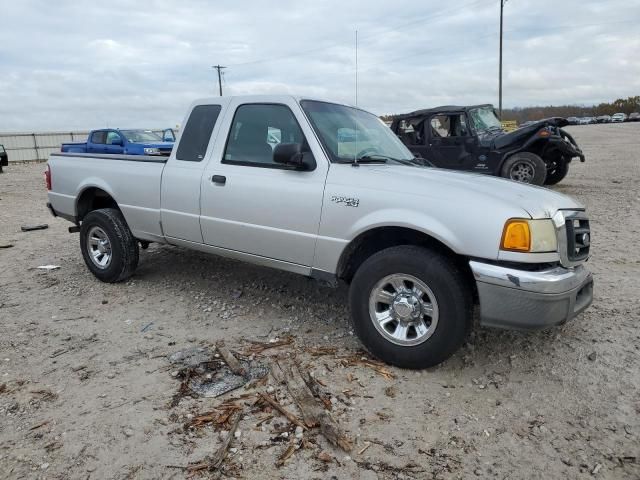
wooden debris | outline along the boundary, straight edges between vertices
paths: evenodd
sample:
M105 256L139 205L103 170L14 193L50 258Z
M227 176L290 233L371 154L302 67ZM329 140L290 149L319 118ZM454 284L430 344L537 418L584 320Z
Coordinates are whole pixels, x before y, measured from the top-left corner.
M52 401L58 398L58 394L49 390L43 389L39 390L34 390L29 393L35 394L40 396L42 401Z
M287 389L302 412L304 423L310 428L318 426L324 437L331 443L347 452L351 451L353 447L352 442L340 428L336 422L330 415L318 402L312 393L308 384L304 379L297 365L293 368L284 370L277 362L275 368L271 369L275 379L287 385Z
M321 451L318 455L317 458L322 461L326 463L330 463L333 462L334 459L333 458L329 453L325 451Z
M256 423L255 427L257 428L261 426L264 423L268 421L269 421L275 417L274 415L268 415Z
M349 366L361 365L372 369L382 376L388 380L394 379L397 377L392 372L387 369L386 365L382 362L372 359L356 354L348 357L344 357L339 360L344 364L342 365Z
M371 443L367 442L365 446L359 451L358 452L359 455L363 454L371 445Z
M32 431L42 427L46 425L50 422L50 420L46 420L42 422L29 428L30 431Z
M276 466L280 467L284 465L286 462L293 454L296 450L297 444L295 443L290 443L286 450L281 454L276 463Z
M354 459L354 461L359 467L377 472L391 472L396 474L400 473L405 475L409 473L413 474L426 472L427 471L415 462L409 462L403 466L397 466L391 465L385 462L378 462L374 463L367 461L359 461Z
M259 393L260 397L264 400L270 405L277 410L283 415L292 423L296 425L301 427L306 430L307 426L303 422L290 412L287 410L274 399L269 395L265 393Z
M234 403L228 403L218 406L214 411L206 412L196 416L185 425L185 428L199 428L212 423L217 429L224 427L228 427L229 421L232 415L237 412L242 410L242 407Z
M242 412L238 412L223 443L209 460L207 461L188 466L187 469L190 472L195 472L203 470L207 470L211 472L219 469L226 457L232 440L233 439L239 423L242 416Z
M262 342L251 340L245 340L252 344L245 350L244 355L259 354L266 350L283 346L290 345L294 342L294 336L288 336L276 341L270 342Z
M391 417L389 415L383 412L379 411L374 413L382 420L387 420Z
M316 382L322 386L325 387L327 387L327 384L325 382L318 378L314 378L315 382Z
M247 374L246 370L242 367L240 363L230 351L226 348L225 343L221 341L216 344L217 349L223 359L233 373L237 375L244 376Z
M313 356L333 355L337 352L337 348L335 347L310 347L305 349L306 352Z

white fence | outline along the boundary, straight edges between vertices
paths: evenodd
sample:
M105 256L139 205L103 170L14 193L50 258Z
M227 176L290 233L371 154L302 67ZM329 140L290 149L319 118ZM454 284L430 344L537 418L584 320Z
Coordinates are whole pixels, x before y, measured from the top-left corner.
M6 151L10 162L31 161L46 161L51 153L60 151L60 144L70 142L86 142L89 131L73 131L63 132L57 131L55 132L10 132L4 133L0 132L0 145L4 145ZM153 129L154 132L162 135L162 129Z

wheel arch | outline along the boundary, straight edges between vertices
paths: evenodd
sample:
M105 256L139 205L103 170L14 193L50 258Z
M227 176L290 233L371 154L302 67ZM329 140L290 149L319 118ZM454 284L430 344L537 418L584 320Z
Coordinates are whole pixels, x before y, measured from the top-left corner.
M545 140L543 138L530 140L524 144L517 148L507 152L502 157L497 168L497 172L501 172L504 164L508 159L515 155L519 153L526 152L534 154L538 156L547 164L542 154L545 148Z
M112 195L102 187L94 185L88 185L81 191L77 197L76 204L76 221L80 222L91 211L102 208L112 208L120 210L118 204Z
M358 268L370 257L376 253L387 248L403 245L413 245L427 248L451 259L467 280L475 296L475 282L468 262L468 258L455 252L452 248L436 237L422 231L408 227L396 226L378 226L360 233L343 249L337 265L336 276L349 284Z

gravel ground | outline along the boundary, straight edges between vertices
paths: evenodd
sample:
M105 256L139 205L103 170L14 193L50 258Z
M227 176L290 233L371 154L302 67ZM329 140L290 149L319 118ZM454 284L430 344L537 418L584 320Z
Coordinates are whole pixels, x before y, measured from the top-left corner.
M68 222L49 217L40 164L10 165L0 177L0 245L14 244L0 253L0 478L169 478L235 476L242 478L547 478L640 478L640 250L634 244L640 233L640 124L577 126L572 130L587 155L587 163L572 165L568 178L555 188L584 202L591 217L593 236L591 267L595 278L595 301L587 312L563 327L536 333L518 333L476 328L463 348L445 364L423 372L408 371L367 363L349 326L345 290L320 287L306 278L172 247L153 245L143 253L136 275L124 284L102 285L84 268L76 234L67 233ZM293 414L300 416L285 387L270 377L214 399L179 395L181 371L166 356L189 347L211 347L221 339L239 356L268 366L296 364L313 373L322 397L355 446L349 454L329 444L316 428L302 432L256 398L255 392L267 392ZM183 467L207 462L225 438L230 421L196 427L184 425L223 404L240 406L242 417L221 469L191 472ZM290 344L257 352L265 346L248 342L284 340ZM21 224L49 223L49 229L22 233ZM48 272L34 268L47 263L61 268Z

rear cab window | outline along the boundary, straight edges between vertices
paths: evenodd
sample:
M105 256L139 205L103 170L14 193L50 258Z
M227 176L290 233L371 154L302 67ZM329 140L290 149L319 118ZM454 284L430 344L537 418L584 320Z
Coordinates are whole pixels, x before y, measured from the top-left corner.
M93 132L91 136L90 143L97 144L105 144L106 142L107 131L97 131Z
M192 111L186 124L180 140L176 154L176 159L182 161L199 162L203 160L216 123L221 110L221 105L198 105Z

